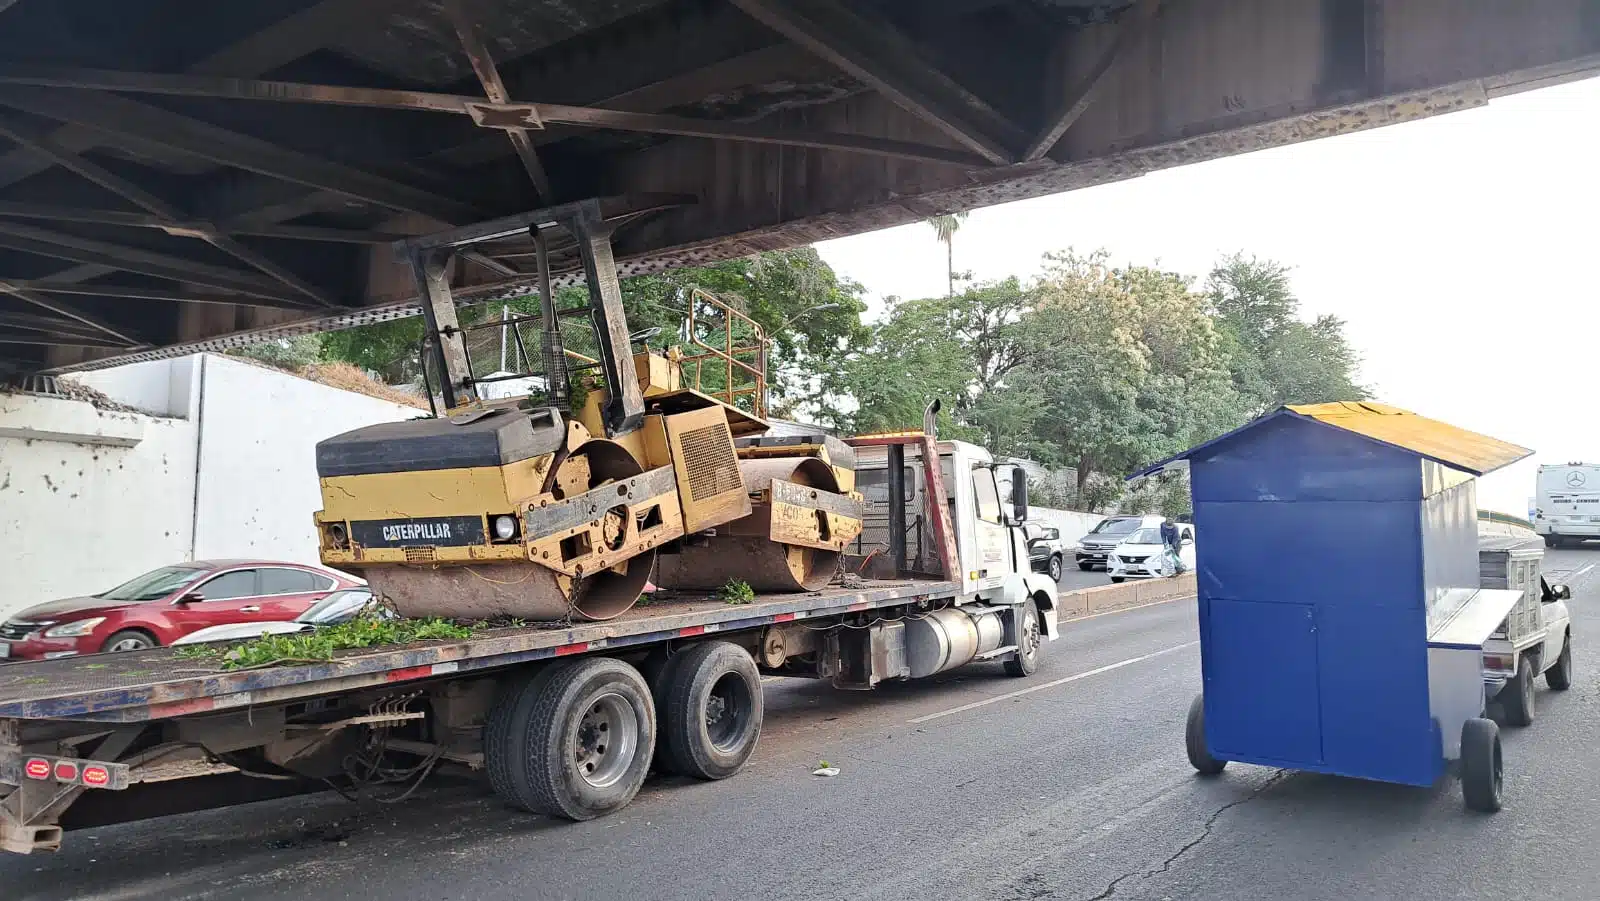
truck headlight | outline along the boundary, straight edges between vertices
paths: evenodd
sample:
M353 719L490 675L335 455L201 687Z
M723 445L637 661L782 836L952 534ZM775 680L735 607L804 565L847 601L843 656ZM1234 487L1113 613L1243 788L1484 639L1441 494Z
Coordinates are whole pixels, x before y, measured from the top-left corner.
M515 518L509 515L501 515L494 518L493 525L494 534L499 541L509 541L517 534L517 526Z
M69 623L51 628L44 632L44 638L73 638L86 636L105 621L105 617L95 617Z

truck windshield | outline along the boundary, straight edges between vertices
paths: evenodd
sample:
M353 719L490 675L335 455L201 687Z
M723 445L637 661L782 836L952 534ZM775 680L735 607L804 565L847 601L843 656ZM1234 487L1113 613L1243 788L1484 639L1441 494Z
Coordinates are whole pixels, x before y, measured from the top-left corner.
M143 601L159 599L196 580L208 570L198 568L173 566L161 568L144 574L94 597L118 601Z

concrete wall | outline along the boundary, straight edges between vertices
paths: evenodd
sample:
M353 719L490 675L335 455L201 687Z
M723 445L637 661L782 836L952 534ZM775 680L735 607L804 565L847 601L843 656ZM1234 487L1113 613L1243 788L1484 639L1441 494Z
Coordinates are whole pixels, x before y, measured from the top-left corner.
M1103 515L1029 506L1029 522L1056 527L1060 532L1062 538L1070 542L1076 542L1092 528L1107 517Z
M234 359L202 354L199 375L201 402L197 418L200 428L200 477L197 496L194 558L257 557L316 563L319 555L310 515L321 506L313 449L318 441L366 425L415 418L425 414L417 409L326 386Z
M254 557L316 563L318 555L310 515L321 506L313 450L318 440L361 426L417 417L422 411L315 383L234 359L209 354L184 359L149 362L73 376L121 403L173 416L103 411L86 402L38 395L0 395L0 616L44 601L102 591L157 566L184 560L224 557Z
M190 551L196 439L194 424L186 420L104 411L80 400L19 394L0 397L0 550L0 616L43 601L105 590L162 563L186 559Z

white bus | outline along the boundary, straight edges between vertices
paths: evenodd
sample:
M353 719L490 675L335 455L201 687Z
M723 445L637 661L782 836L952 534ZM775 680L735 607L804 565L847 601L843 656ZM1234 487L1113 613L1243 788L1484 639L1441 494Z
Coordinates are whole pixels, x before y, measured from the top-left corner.
M1556 547L1600 537L1600 464L1570 463L1559 465L1540 465L1537 474L1537 488L1533 521L1537 532L1543 537L1547 546Z

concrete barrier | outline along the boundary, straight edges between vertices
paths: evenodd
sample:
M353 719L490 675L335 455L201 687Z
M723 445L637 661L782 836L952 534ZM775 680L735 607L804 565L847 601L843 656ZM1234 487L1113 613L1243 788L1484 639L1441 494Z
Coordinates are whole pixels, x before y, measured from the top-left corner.
M1116 610L1195 596L1197 591L1195 574L1185 573L1176 577L1138 580L1117 584L1078 589L1061 593L1058 599L1058 617L1062 620L1081 617Z

